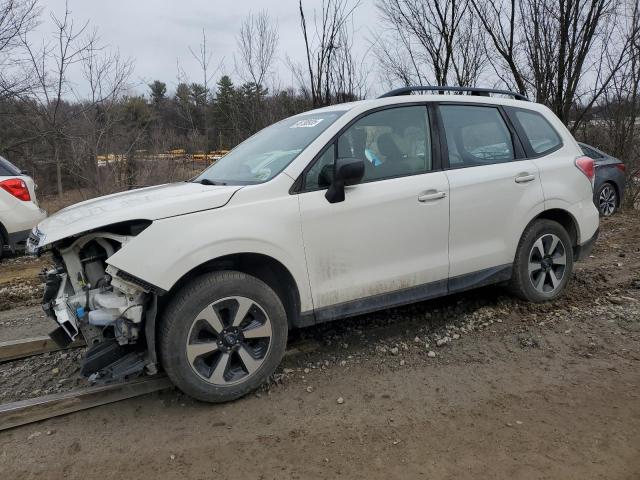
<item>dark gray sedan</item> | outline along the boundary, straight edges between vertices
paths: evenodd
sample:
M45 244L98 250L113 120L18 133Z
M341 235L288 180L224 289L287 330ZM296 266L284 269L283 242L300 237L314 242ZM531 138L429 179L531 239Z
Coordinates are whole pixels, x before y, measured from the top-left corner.
M613 214L621 204L623 198L625 186L625 164L620 160L611 156L592 146L579 142L584 154L595 161L596 171L594 190L594 202L599 211L602 216L609 216Z

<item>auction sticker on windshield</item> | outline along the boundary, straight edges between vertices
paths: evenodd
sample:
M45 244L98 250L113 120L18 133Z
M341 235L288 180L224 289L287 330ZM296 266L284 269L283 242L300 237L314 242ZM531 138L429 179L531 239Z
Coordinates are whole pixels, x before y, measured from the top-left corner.
M321 118L311 118L313 119L308 119L300 120L295 123L288 128L311 128L316 126L321 122L324 120Z

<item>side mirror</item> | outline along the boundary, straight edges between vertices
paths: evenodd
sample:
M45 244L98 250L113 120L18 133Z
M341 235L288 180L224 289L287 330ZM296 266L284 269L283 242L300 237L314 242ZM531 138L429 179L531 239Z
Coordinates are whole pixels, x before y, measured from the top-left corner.
M357 184L361 181L365 171L365 165L363 160L355 158L337 158L335 166L335 175L324 197L331 203L336 203L344 201L345 197L345 187Z

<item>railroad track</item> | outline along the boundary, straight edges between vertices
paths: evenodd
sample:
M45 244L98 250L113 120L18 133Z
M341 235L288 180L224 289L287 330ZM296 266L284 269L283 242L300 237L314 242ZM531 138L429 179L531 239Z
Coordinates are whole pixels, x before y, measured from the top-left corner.
M7 361L15 360L49 352L59 351L60 350L85 346L84 340L79 339L73 342L64 348L59 347L49 336L43 336L11 341L0 342L0 363Z
M87 387L62 393L43 396L0 405L0 431L75 412L139 396L174 387L171 382L163 373L154 376L138 378L125 382ZM33 338L0 343L0 362L17 360L31 356L53 351L62 350L48 337ZM311 352L318 348L318 343L302 341L290 346L285 356ZM84 346L84 342L79 341L71 344L67 348L76 348Z

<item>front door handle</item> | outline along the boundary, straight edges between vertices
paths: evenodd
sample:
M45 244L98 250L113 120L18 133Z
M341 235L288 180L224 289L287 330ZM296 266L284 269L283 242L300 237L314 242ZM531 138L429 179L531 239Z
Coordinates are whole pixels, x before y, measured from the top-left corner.
M535 175L531 174L525 172L520 174L515 177L515 182L518 183L526 183L535 180Z
M441 199L446 197L446 192L440 191L429 190L429 191L423 193L418 196L418 201L421 202L427 202Z

